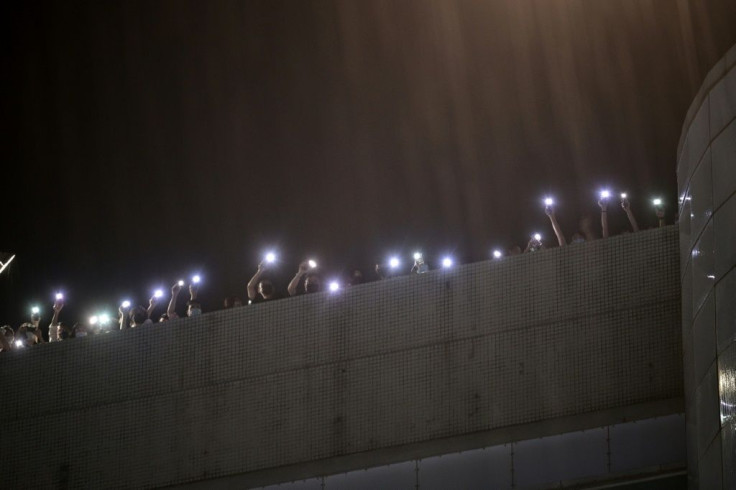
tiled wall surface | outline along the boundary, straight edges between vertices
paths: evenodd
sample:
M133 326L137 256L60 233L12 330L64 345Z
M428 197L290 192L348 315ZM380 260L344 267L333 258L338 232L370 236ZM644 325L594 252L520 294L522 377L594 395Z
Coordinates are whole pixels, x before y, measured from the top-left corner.
M736 488L736 379L736 264L736 45L709 73L691 107L683 127L678 164L678 183L680 199L680 235L682 275L683 335L690 488Z
M682 396L681 316L677 227L672 226L578 245L367 284L338 292L311 295L206 314L200 317L33 348L0 356L0 414L0 452L3 458L0 487L142 488L196 481L357 454L377 454L390 448L417 446L437 439L504 430L536 422L599 412ZM594 427L617 423L614 417Z

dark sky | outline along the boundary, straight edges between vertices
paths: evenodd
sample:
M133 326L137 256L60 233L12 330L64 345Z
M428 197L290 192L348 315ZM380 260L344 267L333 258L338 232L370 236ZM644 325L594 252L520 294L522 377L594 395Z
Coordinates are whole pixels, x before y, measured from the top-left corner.
M407 253L420 246L432 261L440 252L453 252L463 261L485 260L494 245L523 245L534 229L553 236L539 199L547 192L558 197L560 222L569 238L581 215L596 212L595 191L605 185L628 190L640 223L650 227L655 221L648 199L657 193L667 199L670 222L676 202L675 155L684 116L707 71L736 41L736 3L732 0L576 0L198 1L21 2L3 8L2 94L4 207L0 250L18 254L14 264L0 276L0 322L19 325L33 302L44 305L46 323L54 290L63 289L70 299L62 318L69 323L105 306L112 311L124 295L143 303L155 285L166 285L196 270L205 277L202 293L206 310L216 308L227 293L246 297L245 285L267 247L280 250L283 288L301 259L313 254L330 275L370 266L393 251ZM615 233L625 226L623 213L613 209L612 226Z

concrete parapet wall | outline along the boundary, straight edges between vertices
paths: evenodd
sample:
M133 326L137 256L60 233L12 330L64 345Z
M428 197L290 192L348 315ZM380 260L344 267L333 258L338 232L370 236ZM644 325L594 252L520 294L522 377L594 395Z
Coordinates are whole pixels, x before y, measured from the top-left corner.
M592 417L591 428L620 422L628 408L682 397L681 324L677 227L668 227L604 240L363 285L332 294L323 293L206 314L202 317L33 348L23 352L0 355L0 412L6 417L0 427L0 449L6 471L0 472L0 487L152 487L270 471L273 483L284 477L272 469L310 464L313 472L320 462L362 453L364 467L401 448L408 448L396 461L432 451L442 453L442 441L496 433L495 444L521 439L521 429L548 421Z

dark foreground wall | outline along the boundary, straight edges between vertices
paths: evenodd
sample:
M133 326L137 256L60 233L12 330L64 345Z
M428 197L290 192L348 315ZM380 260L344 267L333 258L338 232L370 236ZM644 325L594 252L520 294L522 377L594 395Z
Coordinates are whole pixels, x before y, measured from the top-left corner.
M589 243L364 285L333 294L325 293L207 314L198 318L38 347L0 356L0 414L0 453L3 458L0 487L67 486L71 487L152 487L248 473L259 484L340 471L457 450L463 445L476 447L594 427L681 410L682 385L681 324L677 228L669 227Z

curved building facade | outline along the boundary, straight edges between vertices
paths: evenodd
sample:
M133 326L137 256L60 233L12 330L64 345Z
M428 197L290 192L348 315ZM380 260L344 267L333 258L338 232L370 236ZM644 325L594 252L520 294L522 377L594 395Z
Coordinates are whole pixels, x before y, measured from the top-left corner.
M689 484L690 488L714 489L719 488L736 488L736 371L736 234L736 46L733 46L708 74L686 117L679 146L677 171L679 196L681 273L682 281L683 334Z

